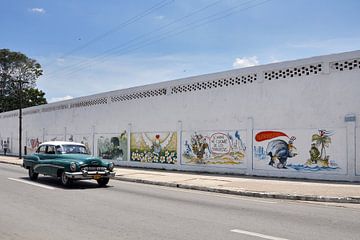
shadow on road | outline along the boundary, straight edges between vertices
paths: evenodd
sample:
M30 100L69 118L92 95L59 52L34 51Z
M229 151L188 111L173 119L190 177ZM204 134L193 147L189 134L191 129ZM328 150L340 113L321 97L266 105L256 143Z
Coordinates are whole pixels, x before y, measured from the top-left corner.
M48 177L44 176L46 177L39 177L36 181L32 181L27 177L25 177L19 178L23 180L32 182L42 184L56 188L67 190L77 190L92 189L107 188L111 188L112 186L101 187L94 181L88 180L74 181L70 186L66 187L62 186L59 179L52 177Z

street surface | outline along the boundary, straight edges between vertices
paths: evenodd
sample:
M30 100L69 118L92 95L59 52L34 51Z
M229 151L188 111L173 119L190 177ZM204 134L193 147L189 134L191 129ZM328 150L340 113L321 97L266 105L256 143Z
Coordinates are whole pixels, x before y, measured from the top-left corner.
M147 185L111 180L107 188L99 188L95 181L76 182L70 189L62 188L55 178L40 176L37 182L28 181L27 171L19 166L0 164L0 240L34 239L38 240L77 239L142 239L151 240L170 239L193 240L232 239L256 240L269 239L275 240L322 239L338 239L356 240L360 239L360 206L352 204L332 204L252 198L179 189Z

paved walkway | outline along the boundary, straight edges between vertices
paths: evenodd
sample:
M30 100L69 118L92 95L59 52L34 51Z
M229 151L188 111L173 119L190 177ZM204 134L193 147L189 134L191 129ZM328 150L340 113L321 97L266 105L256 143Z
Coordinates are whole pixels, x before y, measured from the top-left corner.
M118 180L143 183L173 187L223 193L247 196L272 198L297 200L329 202L350 203L360 203L360 183L333 182L302 180L267 178L213 174L195 173L135 168L115 167L117 181ZM21 165L23 160L13 157L8 157L0 156L0 162L10 164Z

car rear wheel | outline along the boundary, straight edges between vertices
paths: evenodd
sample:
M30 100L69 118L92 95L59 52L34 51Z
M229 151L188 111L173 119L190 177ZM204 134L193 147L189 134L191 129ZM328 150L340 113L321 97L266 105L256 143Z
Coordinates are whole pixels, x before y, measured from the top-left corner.
M97 180L98 185L101 187L102 187L106 186L109 182L110 179L108 178L101 178Z
M31 166L28 171L29 175L29 178L34 181L37 180L38 176L38 173L34 172L34 170Z
M69 186L71 183L71 179L70 179L67 177L65 172L62 172L60 178L61 184L64 186Z

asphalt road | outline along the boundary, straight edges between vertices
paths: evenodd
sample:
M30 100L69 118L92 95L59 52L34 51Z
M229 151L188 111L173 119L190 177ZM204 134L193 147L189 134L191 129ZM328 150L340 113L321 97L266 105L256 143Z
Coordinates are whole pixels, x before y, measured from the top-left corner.
M40 176L36 184L28 180L26 171L18 166L0 164L0 239L4 240L31 239L63 239L139 239L154 240L167 239L195 240L229 239L260 240L265 239L280 240L287 239L291 240L304 239L352 239L356 240L360 239L360 206L351 204L343 205L310 203L291 201L262 199L210 193L116 181L110 181L109 186L105 188L99 188L95 182L89 181L78 182L69 189L62 188L54 178Z

